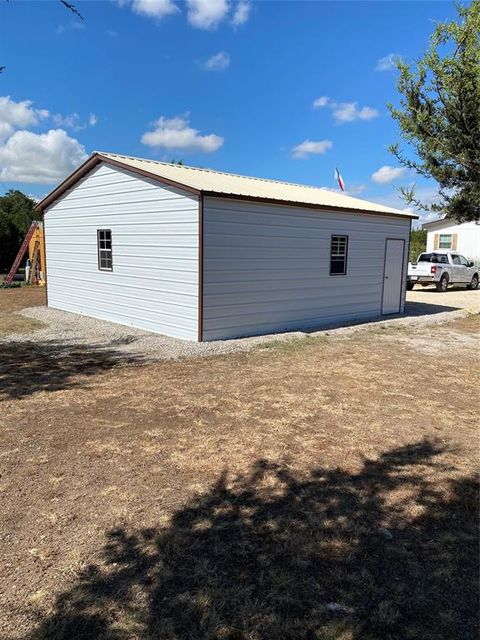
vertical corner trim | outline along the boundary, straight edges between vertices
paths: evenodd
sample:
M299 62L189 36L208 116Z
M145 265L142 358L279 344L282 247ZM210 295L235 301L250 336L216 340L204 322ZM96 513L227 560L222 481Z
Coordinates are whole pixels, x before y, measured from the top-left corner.
M199 343L203 341L203 321L204 313L203 309L204 295L203 287L204 283L204 197L202 191L199 196L199 207L198 230L198 335L197 339Z

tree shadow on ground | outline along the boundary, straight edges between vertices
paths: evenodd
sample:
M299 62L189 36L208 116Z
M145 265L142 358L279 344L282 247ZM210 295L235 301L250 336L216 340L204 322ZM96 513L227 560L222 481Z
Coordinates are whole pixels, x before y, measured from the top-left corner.
M56 391L84 385L88 377L120 365L141 363L145 360L139 356L128 354L110 344L86 346L53 341L43 342L15 342L0 343L0 399L21 398L42 391Z
M473 639L478 637L477 604L478 581L477 512L477 485L472 477L442 482L438 478L451 476L451 470L439 461L443 449L426 441L387 452L376 461L366 460L358 473L316 467L305 474L294 473L290 467L259 460L246 476L229 479L225 473L210 491L193 499L187 506L174 514L170 526L138 531L123 529L109 531L101 562L86 569L76 585L57 599L55 614L40 623L29 640L123 640L134 638L166 640L249 640L272 639L338 640Z
M432 302L427 302L407 301L405 305L405 314L408 316L425 316L442 313L457 311L461 310L462 307L456 306L444 305Z

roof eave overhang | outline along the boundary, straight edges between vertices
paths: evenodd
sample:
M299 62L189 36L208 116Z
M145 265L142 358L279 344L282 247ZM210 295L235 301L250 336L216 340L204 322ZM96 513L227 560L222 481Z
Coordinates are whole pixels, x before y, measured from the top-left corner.
M215 191L203 191L204 196L255 202L303 208L308 208L323 211L331 211L345 213L357 213L381 216L387 216L410 220L411 219L418 219L419 215L402 213L388 212L379 210L375 210L356 208L341 207L329 205L324 205L286 200L272 198L249 196L230 193L222 193Z
M425 229L434 228L438 225L441 226L441 222L447 224L447 227L449 224L453 225L457 223L453 220L448 220L448 219L444 217L445 218L439 218L435 220L428 222L422 224L422 229Z
M309 208L324 211L333 211L347 213L357 213L373 215L387 216L405 219L418 219L417 215L372 210L368 209L342 207L316 204L286 200L251 196L198 189L182 183L166 178L112 158L104 156L100 153L94 152L88 159L35 206L35 211L42 212L72 187L98 164L103 163L117 167L168 186L181 190L196 196L203 195L213 197L280 205L303 208Z
M48 194L39 202L35 206L35 211L43 211L66 191L91 170L95 166L100 162L98 154L94 153L81 165L71 174L66 178L52 191Z

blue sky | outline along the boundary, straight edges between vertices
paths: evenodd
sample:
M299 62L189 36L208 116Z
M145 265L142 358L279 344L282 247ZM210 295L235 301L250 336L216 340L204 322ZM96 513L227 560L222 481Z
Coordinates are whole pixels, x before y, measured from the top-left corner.
M399 137L385 104L398 101L389 56L398 55L409 61L421 55L436 21L455 17L453 2L301 2L228 0L139 0L75 2L85 21L70 14L57 0L30 2L15 0L0 3L0 64L7 67L0 77L0 192L15 187L40 198L95 149L165 160L182 159L188 164L332 188L335 165L340 169L349 193L403 208L394 187L416 181L421 194L432 194L435 187L401 170L386 148Z

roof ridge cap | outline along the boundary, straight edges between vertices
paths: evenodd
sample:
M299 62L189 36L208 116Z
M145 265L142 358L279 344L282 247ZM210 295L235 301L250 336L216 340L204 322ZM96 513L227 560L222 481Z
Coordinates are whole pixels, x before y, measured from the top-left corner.
M113 156L120 158L135 160L165 166L174 166L180 168L202 172L207 172L247 179L277 184L282 184L290 186L294 186L316 190L330 192L330 190L326 188L307 184L269 178L265 178L218 170L215 169L182 164L176 164L169 162L127 155L108 152L95 151L94 153L104 157ZM351 196L338 193L336 194L345 197L353 197Z

